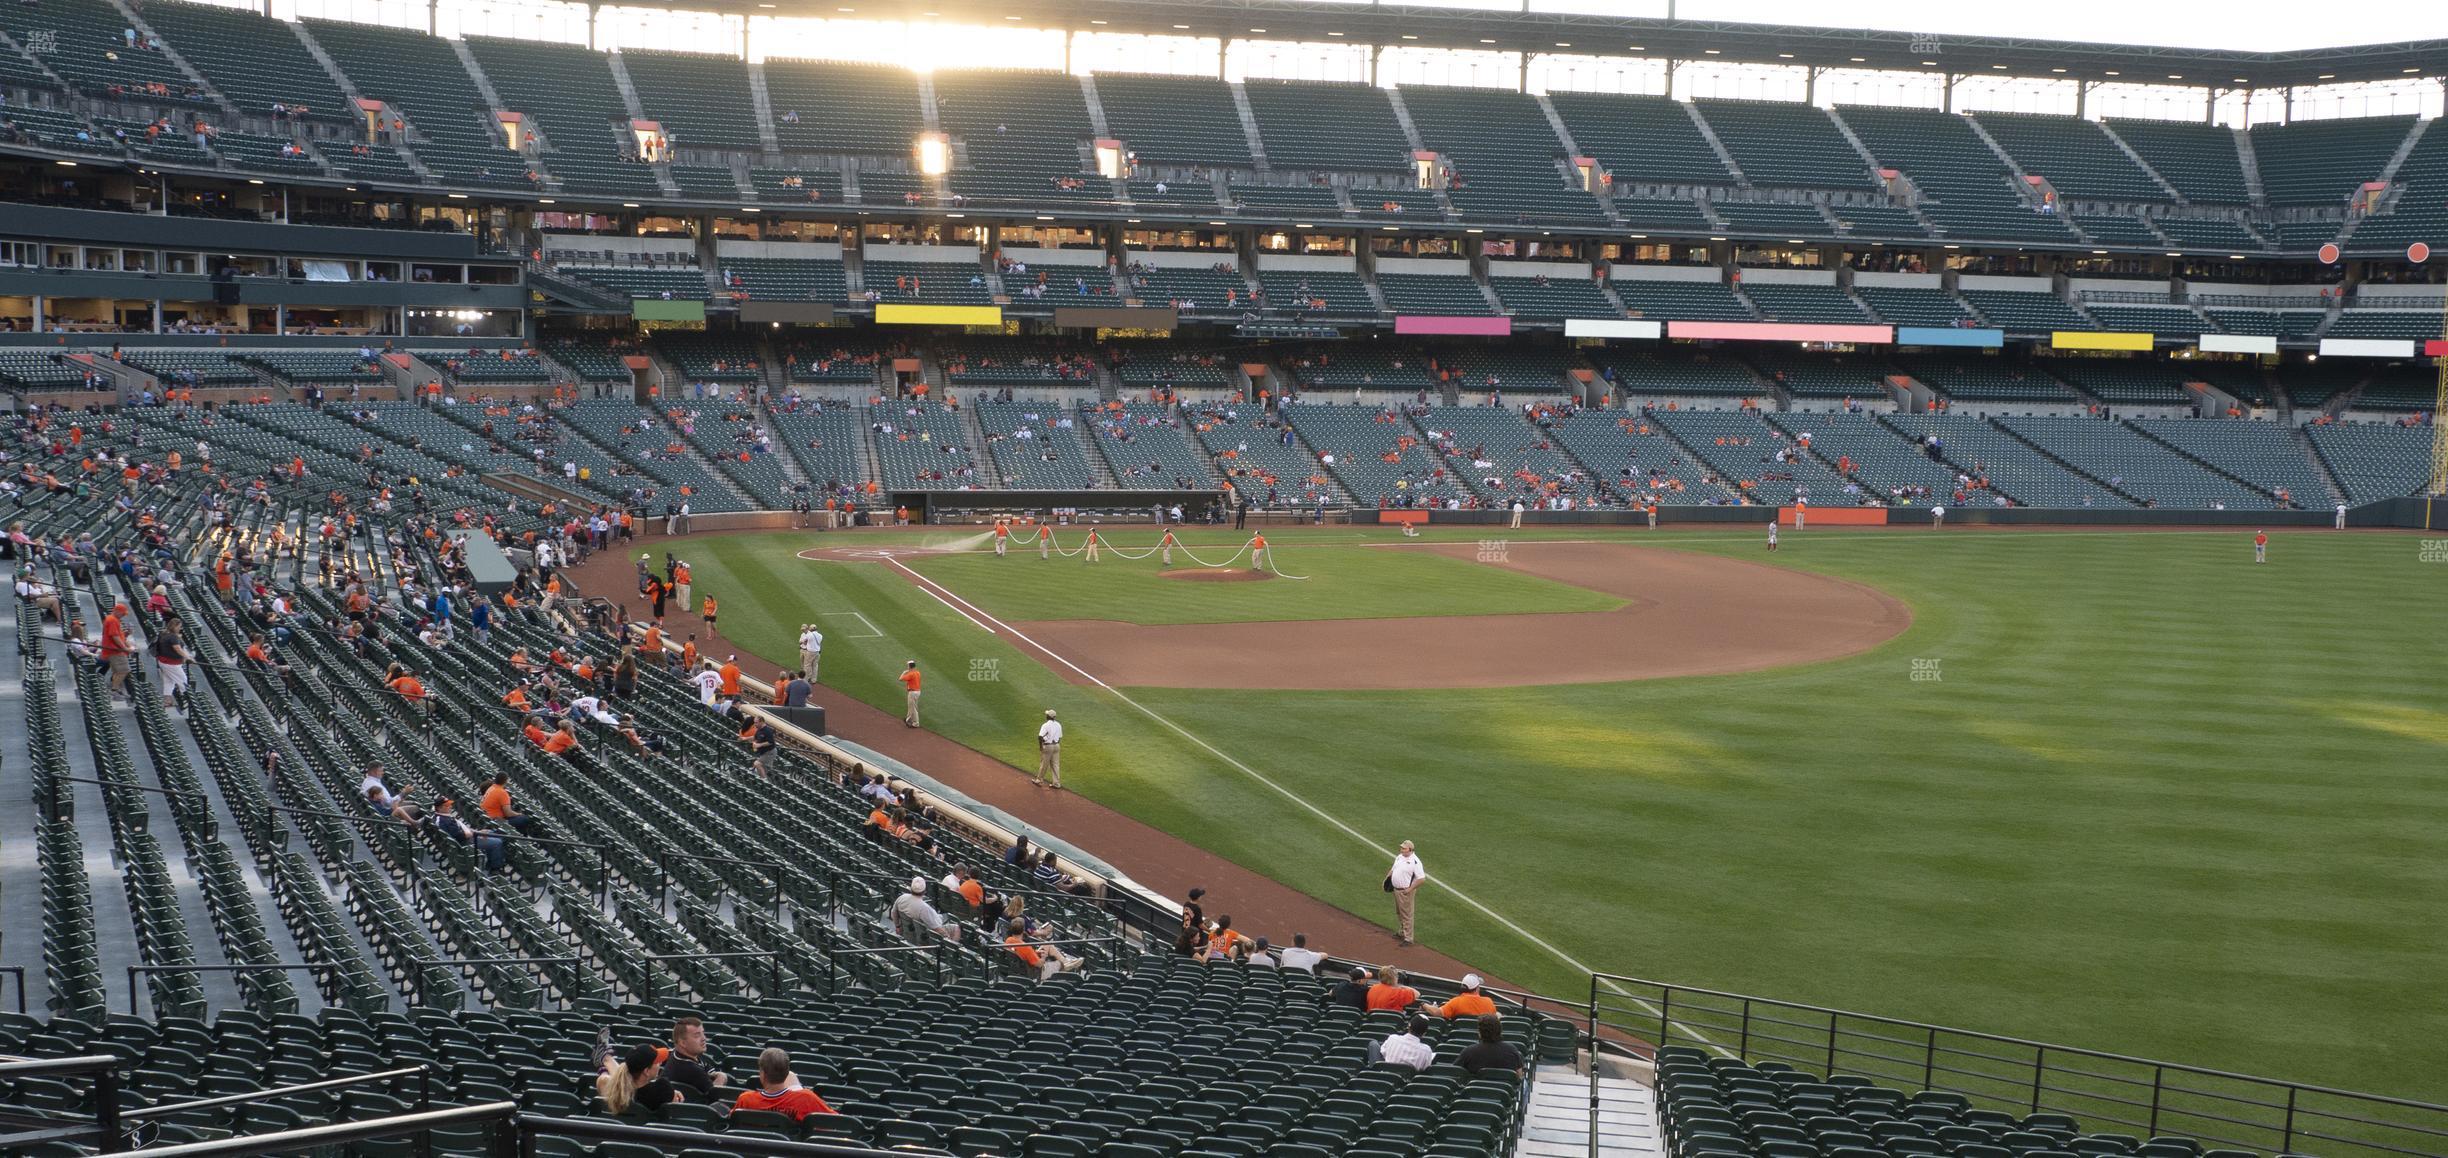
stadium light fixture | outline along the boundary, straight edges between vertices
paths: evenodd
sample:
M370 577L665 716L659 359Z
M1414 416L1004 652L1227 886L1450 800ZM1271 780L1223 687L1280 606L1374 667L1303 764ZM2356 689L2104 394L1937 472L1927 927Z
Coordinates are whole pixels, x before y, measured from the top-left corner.
M1714 48L1703 49L1704 54L1713 55L1722 55L1722 50Z
M1853 56L1848 58L1851 63L1866 63L1866 57Z
M1473 228L1471 229L1466 229L1466 233L1471 234L1480 234L1484 233L1484 229Z
M1788 53L1777 53L1779 59L1793 59L1795 54Z
M1478 43L1487 44L1492 44L1496 43L1496 40L1489 38L1481 38Z
M449 193L447 196L451 199L467 199L468 194L462 193ZM254 181L255 184L260 184L260 181Z
M1400 39L1407 40L1417 40L1418 36L1414 34L1402 34Z
M2233 79L2233 83L2240 84L2248 84L2250 83L2248 78L2238 77Z
M2065 73L2069 70L2063 67L2053 67L2050 72L2060 74Z
M1256 34L1265 34L1268 30L1264 28L1253 27L1249 29L1249 32Z
M60 160L55 162L59 167L78 167L78 163L73 161L64 160Z
M2090 252L2094 255L2106 255L2109 251L2102 249L2095 249Z
M1293 227L1296 229L1311 229L1315 226L1305 223L1295 223Z
M1186 24L1175 24L1171 27L1176 30L1187 30L1190 26ZM1013 17L1015 20L1017 17Z
M742 211L746 213L761 213L761 209L756 207L742 207Z
M2335 78L2335 74L2320 74L2316 79L2323 80L2330 80Z
M1921 62L1924 67L1936 67L1939 62L1933 61L1925 60Z
M2164 255L2171 257L2181 257L2182 255L2180 251L2169 251Z
M622 207L627 208L640 208L639 203L622 203Z
M948 139L943 133L928 132L920 134L915 141L915 151L920 173L930 176L940 175L948 171L951 154Z
M2236 254L2229 254L2229 260L2243 260L2245 255Z
M1645 47L1637 44L1627 46L1629 51L1638 52L1642 52L1646 51Z
M558 204L555 199L545 198L540 198L537 204L548 205Z
M2104 73L2104 75L2112 77L2121 76L2121 72L2116 70L2109 70Z
M2403 73L2410 74L2417 73L2422 70L2418 67L2407 67L2401 70Z
M1103 26L1108 24L1108 21L1100 19L1093 19L1090 23L1096 26Z
M2007 69L2009 66L2003 63L1996 63L1992 65L1993 69L2002 70Z
M1568 48L1572 47L1571 42L1555 42L1555 47L1562 48Z
M1330 31L1325 34L1331 37L1341 37L1347 35L1343 32L1339 31Z
M1954 250L1961 249L1960 245L1954 244L1948 244L1944 246L1945 249Z
M2182 80L2183 78L2181 74L2168 74L2166 79L2175 80Z
M949 218L965 218L966 214L964 213L948 213L945 215Z
M1050 215L1039 215L1034 219L1041 221L1050 221L1054 220L1054 217Z
M1228 225L1228 222L1222 221L1210 221L1206 223L1210 226L1222 227Z
M266 182L260 179L249 179L249 183L252 185L262 185Z

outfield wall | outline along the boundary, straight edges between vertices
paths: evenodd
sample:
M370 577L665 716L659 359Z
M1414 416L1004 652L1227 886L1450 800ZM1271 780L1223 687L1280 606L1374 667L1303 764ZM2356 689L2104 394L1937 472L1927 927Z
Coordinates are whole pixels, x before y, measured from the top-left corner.
M2217 511L2213 510L1949 507L1945 517L1946 525L2115 527L2296 528L2333 526L2335 515L2328 511ZM1743 507L1660 507L1658 525L1794 524L1793 508ZM1502 510L1428 511L1362 510L1351 513L1350 522L1385 524L1420 522L1438 526L1508 526L1511 514ZM1812 507L1808 522L1823 526L1926 526L1930 519L1926 508L1874 508ZM2425 499L2403 499L2371 504L2349 510L2350 527L2424 528ZM1636 511L1525 512L1524 526L1645 526L1647 516ZM2432 529L2448 528L2448 501L2442 501L2430 514Z

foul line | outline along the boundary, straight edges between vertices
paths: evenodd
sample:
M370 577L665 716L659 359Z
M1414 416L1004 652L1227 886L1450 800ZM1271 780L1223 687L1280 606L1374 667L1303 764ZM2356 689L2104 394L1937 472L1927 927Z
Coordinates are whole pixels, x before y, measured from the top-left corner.
M842 611L840 612L820 612L812 613L819 617L854 617L859 619L870 634L864 636L844 636L848 639L881 638L886 637L874 623L861 613L856 611Z
M961 612L975 623L981 616L997 628L1072 671L1135 710L1304 809L1380 855L1390 858L1395 854L1339 818L1144 705L1015 628L899 561L896 557L885 561L918 582L928 593L958 611L964 606L977 613ZM1599 971L1440 879L1445 891L1577 971L1597 975ZM1678 1021L1672 1025L1728 1057L1736 1056L1688 1025ZM1663 1009L1606 981L1607 986L1663 1018Z
M925 592L947 607L990 634L995 634L995 629L928 587L921 587ZM891 564L915 576L916 572L910 570L896 560L888 559Z

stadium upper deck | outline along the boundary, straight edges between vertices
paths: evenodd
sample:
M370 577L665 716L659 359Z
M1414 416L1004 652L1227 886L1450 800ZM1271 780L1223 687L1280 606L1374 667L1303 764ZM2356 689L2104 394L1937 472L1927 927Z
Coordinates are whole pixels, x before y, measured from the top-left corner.
M951 72L880 81L875 67L664 53L595 54L564 46L473 38L461 52L419 32L323 22L277 22L227 8L169 1L140 37L123 9L102 0L50 0L18 11L0 52L0 83L12 91L0 154L125 165L184 177L403 199L411 207L458 201L700 215L787 212L794 218L975 218L1284 223L1410 233L1635 231L1650 236L2259 258L2306 255L2335 240L2350 254L2399 255L2410 241L2448 240L2434 161L2448 150L2420 119L2370 118L2229 130L2067 116L1932 111L1899 131L1892 110L1711 100L1667 105L1269 81L1263 102L1221 82ZM2253 56L2259 77L2219 55L2120 46L1950 42L1943 61L1905 63L1892 34L1619 20L1657 34L1643 51L1785 58L1845 51L1854 68L1942 66L2096 79L2148 58L2235 74L2240 86L2417 72L2441 59L2413 44ZM1684 162L1660 169L1629 155L1663 112L1689 116L1669 133ZM51 196L80 175L29 169L12 175L19 198ZM1452 36L1503 14L1457 13L1404 36ZM921 171L919 141L940 133L947 148L942 174ZM1384 165L1401 152L1412 161L1391 191ZM1122 145L1100 162L1096 140Z

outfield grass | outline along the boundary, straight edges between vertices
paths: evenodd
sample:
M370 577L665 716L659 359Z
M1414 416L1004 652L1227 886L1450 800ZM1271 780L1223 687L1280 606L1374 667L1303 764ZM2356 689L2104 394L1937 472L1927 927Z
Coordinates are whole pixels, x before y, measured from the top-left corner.
M1491 612L1582 612L1615 610L1623 599L1531 575L1428 552L1349 546L1314 546L1298 534L1271 539L1275 570L1303 578L1237 583L1197 583L1163 576L1158 559L1104 558L1092 579L1083 583L1083 558L1040 559L1033 549L1016 548L1008 558L973 553L912 559L910 565L1005 621L1092 619L1154 624L1472 615ZM1176 553L1174 572L1200 572L1189 551L1212 563L1224 563L1245 538L1211 532L1182 532L1188 551ZM1143 529L1106 535L1109 544L1135 554L1155 546L1157 533ZM1232 566L1246 571L1250 560L1244 554Z
M1417 839L1433 874L1582 962L1612 971L2399 1095L2448 1099L2448 949L2448 785L2448 607L2438 597L2448 566L2420 563L2411 537L2283 534L2257 568L2245 534L1808 533L1789 535L1774 563L1870 583L1912 604L1913 628L1864 656L1780 671L1614 685L1381 693L1125 691L1381 844ZM805 613L859 611L887 638L862 640L858 619L830 617L825 682L896 712L900 661L928 666L928 725L1015 763L1030 759L1036 709L1064 711L1067 779L1092 797L1352 910L1385 920L1378 854L1107 696L1068 685L881 566L800 562L803 534L693 544L699 584L723 595L730 634L779 657ZM1448 894L1422 897L1422 932L1435 945L1532 987L1586 993L1586 976ZM1285 542L1309 568L1352 566L1308 597L1335 607L1372 596L1342 591L1413 554L1328 548L1391 533L1353 530ZM1155 581L1125 568L1056 565L1071 603L1110 606ZM1668 532L1638 540L1760 560L1755 534ZM937 569L930 574L991 609L1041 599ZM1935 661L1936 681L1913 680L1914 660Z

